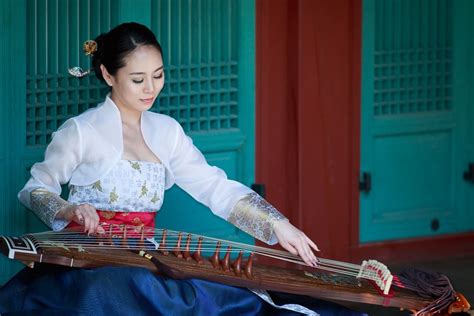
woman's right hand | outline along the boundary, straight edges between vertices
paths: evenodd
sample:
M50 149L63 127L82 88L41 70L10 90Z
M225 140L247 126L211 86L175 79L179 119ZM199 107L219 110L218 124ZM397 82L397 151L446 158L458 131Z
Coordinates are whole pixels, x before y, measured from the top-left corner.
M99 224L99 217L96 209L92 206L88 204L81 204L79 205L73 205L69 206L62 210L57 214L58 218L62 218L69 221L73 221L80 225L84 227L84 232L88 234L96 234L94 233L102 234L106 232Z
M274 231L280 245L291 253L295 255L299 255L304 261L308 265L314 267L318 267L318 260L313 251L319 251L319 249L315 243L300 230L294 226L287 220L281 220L275 221L273 225Z

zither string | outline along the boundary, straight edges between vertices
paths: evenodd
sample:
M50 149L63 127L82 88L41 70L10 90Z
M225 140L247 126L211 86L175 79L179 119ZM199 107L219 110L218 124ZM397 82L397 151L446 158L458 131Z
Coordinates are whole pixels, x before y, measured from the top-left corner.
M191 234L170 230L147 228L143 229L146 248L154 250L151 242L147 241L147 238L153 238L157 243L161 243L161 238L166 231L165 245L160 245L159 251L175 251L179 234L181 233L180 251L184 251L187 244L188 235L192 236L189 243L190 251L196 250L201 237L201 251L215 252L218 241L221 245L218 253L224 253L228 252L233 253L252 253L293 263L308 266L301 258L288 252L264 247L220 239L196 234ZM126 237L127 244L123 244L120 240L126 230L126 236L132 233L136 236L142 233L142 231L138 231L136 226L113 225L111 230L106 229L106 234L102 235L88 236L77 229L69 229L59 232L49 232L30 234L34 239L36 245L42 248L55 248L59 247L106 250L114 250L118 249L127 250L139 250L144 248L140 243L140 239L136 237ZM318 258L319 262L317 268L323 270L342 274L357 277L362 266L323 258ZM363 277L367 279L374 280L378 279L374 273L364 273ZM113 236L113 244L111 244L110 236Z

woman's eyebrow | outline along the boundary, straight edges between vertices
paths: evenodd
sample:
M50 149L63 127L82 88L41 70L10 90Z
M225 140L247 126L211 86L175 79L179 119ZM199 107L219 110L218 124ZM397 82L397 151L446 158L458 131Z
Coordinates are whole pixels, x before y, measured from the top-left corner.
M131 75L145 74L145 72L133 72L131 73L128 74ZM157 72L158 70L163 69L164 66L163 65L159 67L155 70L152 72Z

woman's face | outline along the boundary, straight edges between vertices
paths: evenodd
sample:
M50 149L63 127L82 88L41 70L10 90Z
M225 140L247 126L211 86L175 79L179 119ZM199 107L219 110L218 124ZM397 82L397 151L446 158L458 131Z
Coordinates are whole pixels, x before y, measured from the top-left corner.
M163 87L164 83L164 73L162 56L156 48L150 45L138 46L133 52L126 56L124 60L125 66L119 69L114 76L109 75L103 67L102 72L105 73L104 78L112 88L111 98L119 108L123 114L137 114L150 109Z

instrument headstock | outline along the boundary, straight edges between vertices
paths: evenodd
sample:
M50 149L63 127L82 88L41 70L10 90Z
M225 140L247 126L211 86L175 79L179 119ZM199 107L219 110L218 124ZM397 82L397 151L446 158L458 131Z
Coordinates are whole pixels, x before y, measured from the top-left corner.
M17 254L22 254L37 255L37 250L32 240L25 236L19 237L10 237L0 236L0 251L6 256L10 259L17 258Z

